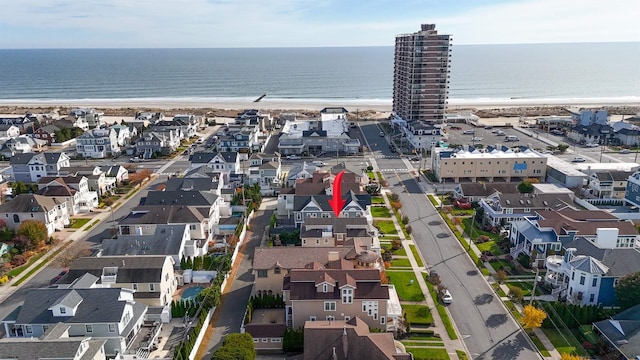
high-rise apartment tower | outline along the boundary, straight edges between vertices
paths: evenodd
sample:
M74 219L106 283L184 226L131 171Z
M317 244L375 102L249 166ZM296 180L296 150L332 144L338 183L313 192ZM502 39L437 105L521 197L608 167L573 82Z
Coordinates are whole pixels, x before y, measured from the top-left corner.
M449 84L451 35L440 35L435 29L435 24L423 24L420 31L414 33L398 35L395 41L393 101L393 110L396 115L407 121L414 120L422 120L428 123L438 123L443 122L448 95Z

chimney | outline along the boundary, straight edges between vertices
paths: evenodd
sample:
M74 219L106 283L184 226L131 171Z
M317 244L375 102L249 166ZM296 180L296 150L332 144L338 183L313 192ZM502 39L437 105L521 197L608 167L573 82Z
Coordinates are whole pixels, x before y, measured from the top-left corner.
M339 260L339 252L335 251L331 251L329 252L328 253L328 261L335 261Z

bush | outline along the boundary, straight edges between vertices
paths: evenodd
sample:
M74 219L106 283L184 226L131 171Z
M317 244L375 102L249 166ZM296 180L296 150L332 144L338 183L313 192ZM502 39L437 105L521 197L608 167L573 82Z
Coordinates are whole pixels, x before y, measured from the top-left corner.
M523 295L523 290L519 287L508 285L509 291L509 296L513 298L515 300L513 301L522 302L524 294Z
M401 220L402 224L406 225L407 224L409 223L409 219L407 215L403 215Z
M10 262L12 266L17 267L23 265L27 262L27 258L25 256L21 255L15 255L11 260L11 262Z
M389 196L389 198L391 201L392 202L398 202L399 200L399 195L395 193L391 193Z
M409 233L409 236L412 232L412 228L411 225L406 225L405 229L408 235Z
M394 250L394 251L399 249L402 248L402 241L399 239L394 239L392 242L392 250Z
M285 352L299 352L303 350L304 344L304 331L303 327L298 329L286 329L283 338L283 346L282 350Z
M476 240L477 243L484 243L492 240L491 239L489 236L485 235L480 235Z

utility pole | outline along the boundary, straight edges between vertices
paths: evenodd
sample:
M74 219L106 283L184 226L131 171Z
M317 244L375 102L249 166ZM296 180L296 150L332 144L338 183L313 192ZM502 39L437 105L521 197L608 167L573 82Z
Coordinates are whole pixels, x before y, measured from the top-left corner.
M467 252L471 250L472 237L474 225L475 224L476 210L474 210L472 220L471 226L469 232L469 240Z
M537 262L534 258L534 260L536 264L536 274L534 280L533 288L531 294L529 305L532 305L533 300L535 296L536 286L537 286L539 273L539 268L537 264Z

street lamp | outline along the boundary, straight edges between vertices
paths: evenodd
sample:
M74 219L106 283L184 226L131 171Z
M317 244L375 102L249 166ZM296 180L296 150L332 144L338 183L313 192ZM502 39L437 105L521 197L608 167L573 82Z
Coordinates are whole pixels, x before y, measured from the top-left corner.
M471 244L473 240L472 237L474 224L475 224L476 211L478 210L474 209L471 226L469 232L469 241L467 251L470 251L471 249Z

